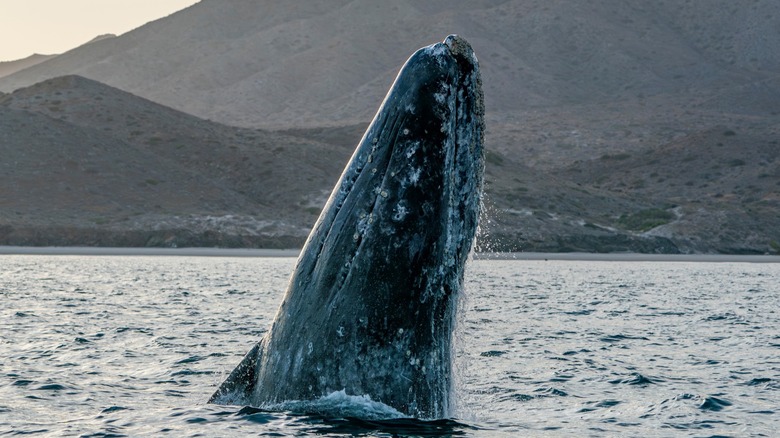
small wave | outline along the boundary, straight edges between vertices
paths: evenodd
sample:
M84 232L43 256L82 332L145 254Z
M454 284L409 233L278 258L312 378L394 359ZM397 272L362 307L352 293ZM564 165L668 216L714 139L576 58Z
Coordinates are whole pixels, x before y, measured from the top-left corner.
M575 377L573 374L565 374L558 372L557 372L554 377L551 378L547 381L557 383L563 382L567 382Z
M127 437L128 435L115 432L111 431L104 432L97 432L90 434L81 435L82 438L118 438Z
M514 393L507 396L502 399L505 400L520 402L524 402L532 400L537 398L531 395L520 393Z
M623 384L640 386L644 386L656 383L656 380L649 378L638 373L633 373L630 377L621 379L617 379L609 381L609 383L614 384Z
M246 406L236 413L237 416L241 416L245 418L245 419L254 423L263 424L267 424L275 420L278 414L269 413L269 412L258 408L254 408L250 406Z
M768 378L754 378L752 379L746 383L746 385L751 386L755 386L762 385L768 383L772 381L772 379Z
M594 309L582 309L584 310L570 311L566 311L562 312L563 314L575 316L584 316L589 315L594 312Z
M705 398L699 406L700 410L716 411L714 412L720 411L727 407L733 405L730 401L723 399L717 398L713 396Z
M203 356L194 355L187 358L175 362L176 365L180 364L184 364L198 362L204 359L204 356Z
M726 321L735 325L747 325L748 323L747 319L733 312L726 312L708 316L703 320L707 322Z
M597 407L604 408L608 408L613 407L621 403L620 401L616 400L605 400L600 402L595 405Z
M14 430L13 435L35 435L46 434L52 431L45 429L18 429L20 430Z
M580 353L590 353L591 351L592 350L585 349L581 349L579 350L568 350L562 353L563 356L569 356L576 355Z
M564 397L570 395L564 391L551 387L547 387L545 388L540 388L535 390L534 392L539 394L538 398L539 397L550 396L557 396Z
M480 353L480 356L485 357L496 357L501 356L507 353L506 351L496 350L491 350Z
M42 385L39 387L35 388L36 390L51 391L60 391L68 389L67 387L59 384L44 384L46 385Z
M620 334L614 335L608 335L601 338L600 339L602 342L615 343L627 340L644 340L646 341L650 339L642 336L635 336Z
M141 333L142 334L153 335L153 332L151 328L137 327L119 327L116 329L116 333L133 332Z
M172 373L171 372L171 376L182 376L203 375L208 375L213 374L213 371L200 371L188 369L183 369L185 370L176 371Z
M732 406L733 402L714 396L704 396L688 393L683 393L672 398L671 401L684 401L689 400L697 402L700 410L716 412L723 410L727 407ZM666 404L669 400L665 400L662 404Z
M120 406L111 406L111 407L104 409L100 412L103 414L115 412L125 410L129 409L128 408Z

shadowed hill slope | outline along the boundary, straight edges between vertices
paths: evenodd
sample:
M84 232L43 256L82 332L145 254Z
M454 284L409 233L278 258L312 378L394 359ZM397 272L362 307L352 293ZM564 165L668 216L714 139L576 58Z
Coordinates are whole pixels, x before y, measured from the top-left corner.
M0 97L0 152L4 158L0 182L0 243L22 245L177 246L295 247L301 244L339 174L364 126L298 129L275 132L237 128L205 121L82 77L66 75ZM676 139L660 147L650 146L594 159L577 160L565 167L529 167L494 149L487 152L486 210L478 243L480 250L684 252L759 253L777 251L775 238L780 232L778 194L777 140L778 125L740 125L744 132L723 127Z
M85 78L70 76L53 79L0 98L0 145L4 157L0 177L0 203L5 229L5 243L43 243L31 229L60 228L62 238L48 237L58 244L120 243L133 245L162 244L154 239L166 239L169 245L218 244L230 246L296 246L302 243L326 196L322 188L332 184L332 175L339 172L350 150L313 140L269 132L236 128L207 122ZM320 160L321 155L344 156L343 160ZM95 233L94 242L84 241L86 233ZM106 237L112 232L119 232L119 237Z

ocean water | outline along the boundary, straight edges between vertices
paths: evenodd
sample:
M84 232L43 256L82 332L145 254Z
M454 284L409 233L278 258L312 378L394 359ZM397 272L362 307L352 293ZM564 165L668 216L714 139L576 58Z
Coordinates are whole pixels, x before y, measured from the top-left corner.
M335 393L315 402L290 404L277 413L243 406L214 406L204 402L268 327L276 310L295 260L291 258L0 255L0 436L301 436L313 434L332 436L777 436L780 426L780 263L747 263L476 260L469 263L457 335L455 400L458 407L452 418L435 421L381 418L387 408L367 398Z

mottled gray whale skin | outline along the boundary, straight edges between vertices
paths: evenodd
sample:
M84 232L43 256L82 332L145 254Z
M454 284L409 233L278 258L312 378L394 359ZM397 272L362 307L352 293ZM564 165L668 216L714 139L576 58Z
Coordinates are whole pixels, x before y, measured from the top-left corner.
M343 389L347 395L367 395L411 417L431 419L449 417L452 376L451 349L453 324L466 261L474 240L480 208L484 161L483 156L484 106L478 62L467 41L452 34L443 42L420 49L405 63L329 198L300 255L285 296L271 327L210 399L213 403L265 406L292 400L312 400Z

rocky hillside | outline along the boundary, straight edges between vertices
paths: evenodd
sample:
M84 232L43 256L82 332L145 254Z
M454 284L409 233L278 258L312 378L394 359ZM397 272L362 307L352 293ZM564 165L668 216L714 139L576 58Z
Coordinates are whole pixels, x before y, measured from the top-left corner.
M727 0L653 1L503 0L449 1L311 0L204 0L194 6L115 38L99 40L0 79L0 91L13 94L1 96L3 153L20 154L35 136L52 128L67 143L122 145L116 159L99 165L116 167L135 215L149 218L133 230L164 222L169 230L186 214L202 217L238 215L276 223L298 242L404 60L417 48L459 32L473 44L482 66L487 110L488 188L481 248L507 250L765 253L780 251L779 181L776 153L780 130L780 3L770 0L735 3ZM15 220L16 228L44 217L64 220L55 214L46 216L47 192L39 195L38 211L15 207L28 189L10 189L30 172L63 162L42 151L56 148L56 140L38 139L39 167L20 168L16 174L1 174L0 214ZM197 196L163 195L166 185L183 186L178 171L212 188ZM139 187L131 166L116 165L126 158L160 174ZM181 206L157 216L140 199L148 195ZM103 230L118 224L113 214L89 219ZM82 75L148 99L141 99L72 75ZM57 121L48 128L34 128L47 120ZM85 192L88 199L112 196ZM207 122L169 108L218 122ZM179 228L206 230L187 223ZM29 128L18 128L26 116Z
M329 190L351 150L305 138L271 132L230 127L190 116L85 78L70 76L50 80L0 98L0 153L3 157L0 179L0 244L24 245L235 246L292 247L302 244ZM332 160L321 160L322 156L338 157Z
M651 236L668 237L678 242L679 247L702 251L712 250L713 246L720 252L732 253L749 252L762 248L768 252L780 250L780 219L780 121L773 126L758 124L742 124L740 129L720 126L682 137L660 147L629 153L602 156L598 159L572 165L563 172L567 179L633 198L646 199L654 206L650 209L617 218L616 225Z
M271 132L232 127L202 120L79 76L67 76L47 81L0 98L0 152L4 158L0 180L0 244L29 245L292 247L301 245L365 125L302 129ZM486 204L478 246L482 250L568 251L701 252L757 253L777 251L780 170L775 141L762 141L777 132L742 133L723 127L639 152L603 156L562 167L545 169L521 164L495 150L488 150Z
M780 4L773 0L756 0L744 5L725 0L662 1L496 0L399 1L295 0L282 3L271 0L203 0L199 4L115 38L97 41L0 80L0 91L9 92L56 76L79 74L206 119L248 127L329 125L369 121L402 62L419 46L442 40L448 33L458 33L470 40L482 62L489 116L508 114L521 118L531 109L628 100L681 93L692 96L776 77L780 64L780 33L776 25Z

